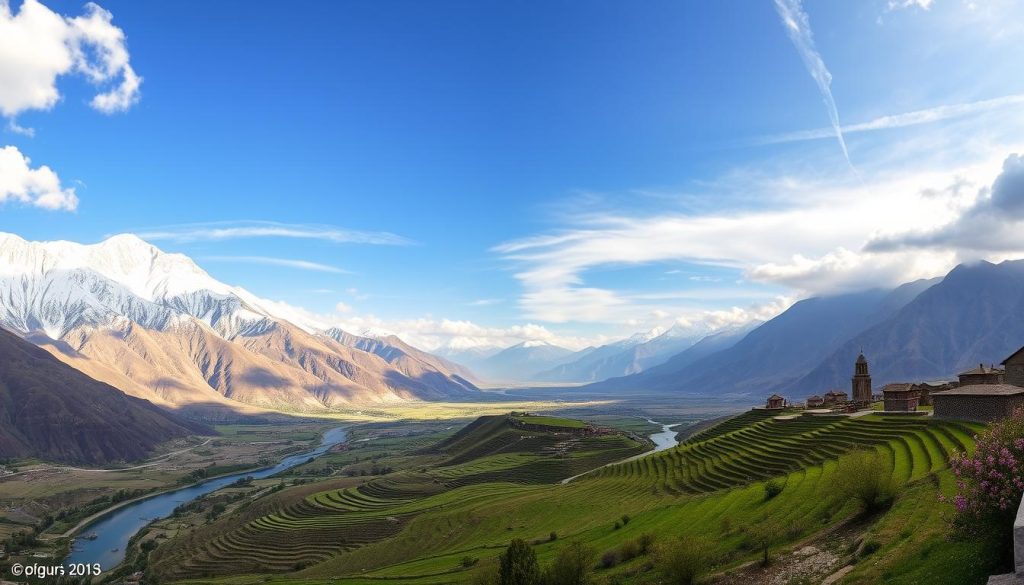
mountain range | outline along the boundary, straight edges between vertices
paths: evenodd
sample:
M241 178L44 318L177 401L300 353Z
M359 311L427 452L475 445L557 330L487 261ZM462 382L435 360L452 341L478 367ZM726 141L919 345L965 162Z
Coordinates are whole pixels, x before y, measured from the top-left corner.
M95 380L57 360L49 353L7 331L0 329L0 455L7 457L33 457L79 464L103 464L141 459L158 444L168 440L195 434L213 434L209 428L182 419L144 400L128 396L120 390Z
M944 277L912 282L890 290L878 289L801 300L776 317L751 329L715 333L662 364L635 375L618 377L588 386L601 391L649 391L748 399L776 392L797 400L835 388L849 391L854 359L862 351L867 356L876 390L888 382L951 379L959 371L980 363L997 363L1024 344L1024 323L1018 317L1024 310L1024 261L1008 261L997 264L985 262L958 266Z
M263 300L243 289L218 282L184 255L166 253L132 235L115 236L93 246L66 242L30 242L5 233L0 236L0 325L47 349L60 360L127 393L165 407L182 408L207 417L269 409L309 412L351 405L419 400L464 399L478 392L465 369L400 343L398 339L371 339L324 328L303 313L281 303Z

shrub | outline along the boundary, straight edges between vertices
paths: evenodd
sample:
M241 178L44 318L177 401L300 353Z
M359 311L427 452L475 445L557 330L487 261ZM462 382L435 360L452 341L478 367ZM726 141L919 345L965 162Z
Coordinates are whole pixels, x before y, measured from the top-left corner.
M479 560L480 559L468 556L464 556L461 560L461 567L468 568L476 565Z
M865 542L861 550L861 556L864 557L868 556L878 551L881 547L881 543L876 540L870 540Z
M953 518L954 528L962 534L969 536L983 536L987 534L1005 534L1012 525L1018 505L1024 493L1024 409L1017 409L1012 415L993 424L977 436L974 454L956 453L951 456L950 464L957 479L957 493L951 500L956 512Z
M655 549L655 566L669 585L692 585L709 569L711 564L710 547L705 540L694 537L681 537L664 543Z
M552 541L556 541L558 537L556 532L554 531L552 531L549 536L549 541L554 542Z
M769 565L771 558L771 549L781 542L784 531L784 528L775 521L771 521L766 519L753 525L747 532L747 537L744 543L746 549L760 551L762 555L762 565Z
M616 549L612 549L605 552L601 557L600 566L605 569L611 568L619 564L620 560L619 551Z
M771 480L764 483L764 497L765 501L770 500L782 493L785 485L776 480Z
M595 551L591 548L579 542L573 542L560 550L554 562L545 573L544 585L587 585L592 583L591 569L594 565Z
M622 526L620 522L618 521L617 520L614 524L613 528L614 530L618 530L621 529Z
M627 525L630 522L631 518L629 515L625 514L621 516L621 520L623 525Z
M895 493L895 486L886 462L878 452L873 450L858 450L840 458L831 483L832 491L841 502L851 499L858 501L862 512L866 514L884 509L890 505Z
M498 585L537 585L540 581L540 571L536 556L531 547L523 539L514 539L503 553L499 556Z

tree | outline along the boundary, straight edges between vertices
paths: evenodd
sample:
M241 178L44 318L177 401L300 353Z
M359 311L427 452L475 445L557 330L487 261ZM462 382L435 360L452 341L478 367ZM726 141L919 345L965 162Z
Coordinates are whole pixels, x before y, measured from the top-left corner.
M892 502L896 489L889 467L879 452L872 450L857 450L840 458L831 482L832 491L841 502L851 499L857 500L863 513L867 514L884 509Z
M531 547L523 539L513 539L505 551L500 555L499 564L499 585L537 585L540 581L540 571L536 556Z
M669 585L692 585L708 570L711 564L710 546L706 540L697 537L683 536L663 543L657 546L654 554L655 566Z
M753 549L762 552L762 565L769 565L771 558L770 556L772 548L782 541L783 537L783 528L775 521L765 519L749 528L747 532L747 544Z
M554 562L545 573L544 585L589 585L592 581L591 572L597 553L591 548L579 542L573 542L560 550Z

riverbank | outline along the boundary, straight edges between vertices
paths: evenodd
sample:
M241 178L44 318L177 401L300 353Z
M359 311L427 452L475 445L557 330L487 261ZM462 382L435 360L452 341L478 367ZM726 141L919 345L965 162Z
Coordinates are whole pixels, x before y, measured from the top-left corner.
M213 478L208 478L193 484L147 495L107 510L88 521L80 522L75 528L73 534L88 530L96 535L95 539L76 539L65 563L99 564L108 573L123 562L127 548L133 537L152 522L169 516L179 507L245 478L266 479L320 456L347 439L346 427L337 427L324 433L319 446L311 451L286 456L276 465L226 474Z

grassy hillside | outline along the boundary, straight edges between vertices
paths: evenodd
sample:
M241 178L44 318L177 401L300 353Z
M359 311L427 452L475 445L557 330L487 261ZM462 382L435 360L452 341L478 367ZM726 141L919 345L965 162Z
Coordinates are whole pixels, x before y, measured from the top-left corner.
M981 583L992 567L978 545L949 541L937 495L952 490L952 478L946 463L950 451L972 449L976 426L956 422L872 415L859 418L801 416L774 418L757 410L702 432L676 448L604 468L565 485L549 485L555 477L541 456L497 446L496 438L509 434L500 420L479 420L439 445L453 457L432 468L404 470L361 485L337 487L311 485L277 494L276 498L195 533L191 540L160 548L153 560L165 576L197 583L362 583L366 582L433 583L466 582L498 555L511 538L532 540L543 566L569 541L583 541L599 553L615 551L646 533L663 540L681 534L707 537L718 560L717 572L742 572L759 554L753 541L758 527L772 526L778 550L821 537L823 531L844 529L854 533L850 551L838 551L843 563L856 561L842 583L917 583ZM883 514L854 522L855 504L834 498L836 458L856 448L875 449L886 471L900 487L892 507ZM658 581L646 558L635 558L597 571L600 582L654 583ZM583 438L567 457L560 457L562 474L579 458L596 465L608 444L587 444L585 440L627 440L620 435ZM770 477L782 485L781 494L766 500L763 482ZM852 553L853 547L870 541L873 554ZM254 575L215 578L229 573ZM624 441L617 456L629 450Z

